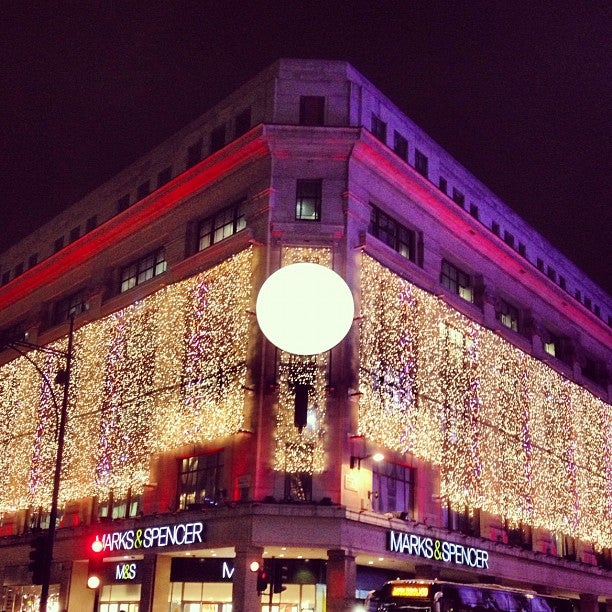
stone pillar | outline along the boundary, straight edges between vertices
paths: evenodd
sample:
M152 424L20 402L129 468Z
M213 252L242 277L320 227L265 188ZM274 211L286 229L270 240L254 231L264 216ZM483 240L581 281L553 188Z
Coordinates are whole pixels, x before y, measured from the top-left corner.
M263 547L247 545L242 546L236 546L235 551L232 599L232 608L233 612L255 612L261 610L261 601L260 596L257 591L257 573L250 570L250 566L253 561L257 561L263 564Z
M598 603L597 596L592 594L586 593L580 593L580 612L598 612Z
M356 581L356 568L355 555L344 550L340 549L327 550L328 559L327 566L327 612L351 612L355 603Z
M153 554L144 555L143 560L138 562L139 566L141 589L139 609L140 612L167 612L170 583L170 579L171 557L161 556Z
M170 590L170 578L172 558L168 556L159 555L156 559L155 565L154 584L151 608L152 612L167 612L168 608L168 601Z
M94 591L87 587L88 565L88 561L73 561L70 579L70 586L68 595L67 610L75 610L92 611L94 604Z

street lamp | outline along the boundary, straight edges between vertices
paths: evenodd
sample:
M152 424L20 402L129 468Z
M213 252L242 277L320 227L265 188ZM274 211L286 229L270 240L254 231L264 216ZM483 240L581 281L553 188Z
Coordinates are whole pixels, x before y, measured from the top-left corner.
M75 314L73 312L69 318L69 330L67 351L62 351L47 347L42 347L26 341L19 340L2 343L1 348L11 348L28 360L37 370L49 390L56 413L59 411L59 419L56 432L57 442L57 449L50 510L49 525L46 535L46 551L48 551L41 568L41 583L40 612L46 612L49 593L51 566L53 555L58 508L58 502L67 415L72 358ZM37 363L28 355L28 351L35 351L62 357L65 361L65 367L59 370L54 382L61 385L63 389L62 401L59 405L54 392L53 384Z

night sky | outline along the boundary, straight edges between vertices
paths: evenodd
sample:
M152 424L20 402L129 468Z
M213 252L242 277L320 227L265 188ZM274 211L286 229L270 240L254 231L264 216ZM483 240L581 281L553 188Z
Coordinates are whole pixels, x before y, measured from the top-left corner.
M0 251L128 165L279 57L310 57L348 60L409 116L601 286L612 294L610 266L612 215L611 197L612 3L595 1L439 0L292 2L223 0L200 2L46 2L3 1L0 31Z

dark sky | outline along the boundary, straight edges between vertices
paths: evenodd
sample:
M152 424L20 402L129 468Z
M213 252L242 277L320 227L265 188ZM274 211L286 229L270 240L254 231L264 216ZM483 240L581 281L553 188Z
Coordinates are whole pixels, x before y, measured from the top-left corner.
M348 60L454 156L606 290L612 292L610 265L612 214L611 198L612 4L608 1L430 0L238 1L61 2L10 0L3 2L0 30L0 251L139 157L279 57L317 57Z

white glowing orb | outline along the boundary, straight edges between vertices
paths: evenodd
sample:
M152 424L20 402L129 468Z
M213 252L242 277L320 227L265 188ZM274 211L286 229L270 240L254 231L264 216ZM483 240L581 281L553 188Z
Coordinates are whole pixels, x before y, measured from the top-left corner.
M256 315L260 328L269 341L279 348L287 352L300 355L312 355L324 352L337 345L348 333L354 317L354 304L350 289L344 280L331 269L312 263L296 263L284 267L275 272L264 282L258 296L256 306Z

